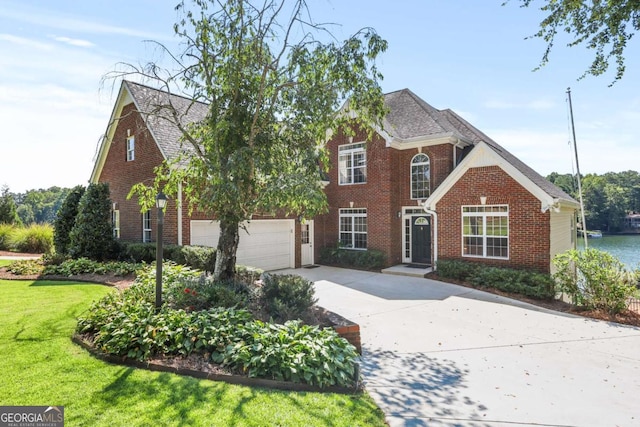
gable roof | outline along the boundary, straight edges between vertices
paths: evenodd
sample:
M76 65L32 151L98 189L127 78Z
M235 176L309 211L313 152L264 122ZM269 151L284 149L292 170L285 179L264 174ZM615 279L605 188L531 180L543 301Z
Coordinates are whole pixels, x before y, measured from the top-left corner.
M123 80L120 87L107 127L102 139L91 176L90 182L97 182L100 175L120 117L125 106L133 103L136 111L140 114L164 158L168 160L175 160L180 153L194 150L189 144L180 144L181 133L170 110L175 109L176 116L182 125L200 121L205 118L208 110L207 105L190 99L127 80Z
M389 144L401 149L405 146L414 147L408 143L413 142L436 140L440 143L445 142L474 147L483 142L507 164L511 165L517 172L518 181L527 180L540 189L552 199L559 199L572 204L577 203L571 196L550 182L485 134L450 109L438 110L424 101L407 88L385 95L385 103L389 111L383 122L384 129L383 133Z

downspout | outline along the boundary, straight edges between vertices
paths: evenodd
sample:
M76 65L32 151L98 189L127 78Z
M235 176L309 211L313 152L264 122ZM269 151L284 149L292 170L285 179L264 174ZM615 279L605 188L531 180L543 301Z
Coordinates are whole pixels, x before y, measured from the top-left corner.
M433 253L434 251L433 258L433 271L437 271L438 249L438 219L437 212L434 210L428 209L426 205L422 205L425 212L433 216Z
M177 229L178 239L177 244L182 246L183 242L183 234L182 236L183 231L182 220L183 216L182 201L182 183L178 183L177 206Z

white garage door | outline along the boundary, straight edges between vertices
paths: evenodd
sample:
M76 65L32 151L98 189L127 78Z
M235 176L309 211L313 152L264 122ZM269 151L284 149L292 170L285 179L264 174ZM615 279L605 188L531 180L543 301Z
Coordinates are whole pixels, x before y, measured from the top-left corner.
M240 228L239 246L237 253L237 264L256 267L266 270L274 270L295 267L294 229L295 225L294 220L257 220L246 223L247 232ZM191 244L215 247L217 246L220 232L218 221L200 220L192 220L190 230Z

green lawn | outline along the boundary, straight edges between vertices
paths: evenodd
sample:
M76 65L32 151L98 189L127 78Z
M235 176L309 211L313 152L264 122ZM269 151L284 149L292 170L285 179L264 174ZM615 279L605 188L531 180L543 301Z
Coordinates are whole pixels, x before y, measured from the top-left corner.
M3 267L8 265L12 262L14 262L10 260L0 259L0 267Z
M0 405L64 405L66 426L274 426L385 426L383 414L366 394L354 396L331 394L285 392L238 386L109 364L96 359L70 341L77 317L95 300L111 290L105 286L67 282L0 281L0 370L2 377Z

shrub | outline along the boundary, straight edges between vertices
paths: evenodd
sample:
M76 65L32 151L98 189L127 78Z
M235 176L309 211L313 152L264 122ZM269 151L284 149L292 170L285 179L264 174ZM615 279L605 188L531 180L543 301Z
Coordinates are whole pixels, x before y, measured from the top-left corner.
M16 251L28 253L48 253L52 251L53 247L53 239L54 231L52 226L48 224L33 224L27 227L21 227L15 228L13 232L9 236L9 246Z
M62 204L57 214L54 224L54 244L56 252L60 254L68 254L70 242L70 234L75 222L78 211L79 203L85 191L85 187L80 185L73 188L69 193Z
M111 203L109 197L109 188L107 183L99 183L97 184L90 184L80 200L74 226L70 233L70 240L69 253L75 258L84 257L99 261L109 259L114 257L115 246L112 232L111 215Z
M186 277L166 283L163 289L166 296L167 303L172 307L178 309L183 309L189 311L195 311L207 309L214 307L245 307L248 305L250 294L249 288L242 284L231 281L214 281L212 276L205 274L201 274L197 277Z
M477 287L490 287L504 291L519 294L537 299L549 300L555 298L555 285L553 280L550 275L528 271L484 266L476 269L468 278L471 284Z
M507 292L516 293L533 298L546 300L553 299L556 293L554 281L550 275L531 271L495 267L459 260L444 260L437 261L437 272L440 277L453 279L466 282L475 287L493 288Z
M322 264L367 270L378 270L382 268L386 265L386 255L381 251L374 249L369 249L365 251L353 250L336 247L326 247L320 250L320 261Z
M299 319L318 301L314 296L314 284L308 280L297 275L277 275L264 275L261 298L268 315L272 317L274 320L283 322L290 320Z
M616 258L610 254L593 248L589 248L582 251L572 250L556 255L553 261L557 269L554 277L558 284L559 290L568 294L574 305L583 306L589 309L603 309L613 314L621 312L627 308L628 299L636 294L636 286L638 282L637 273L626 270L623 264Z
M135 262L143 262L150 263L155 261L156 257L156 243L124 242L118 242L119 248L118 252L119 252L118 258L122 260L129 260Z
M452 260L440 259L436 262L438 275L444 278L447 278L464 281L474 274L475 271L478 267L478 265L473 263L457 260Z
M0 250L9 250L10 248L9 243L9 239L11 235L14 231L15 226L10 224L0 223Z
M245 266L241 265L236 265L236 270L235 281L246 285L252 288L255 284L261 277L264 272L264 270L258 268Z
M182 249L182 255L184 258L184 264L196 269L209 272L213 272L215 268L216 252L216 248L201 246L184 246Z

